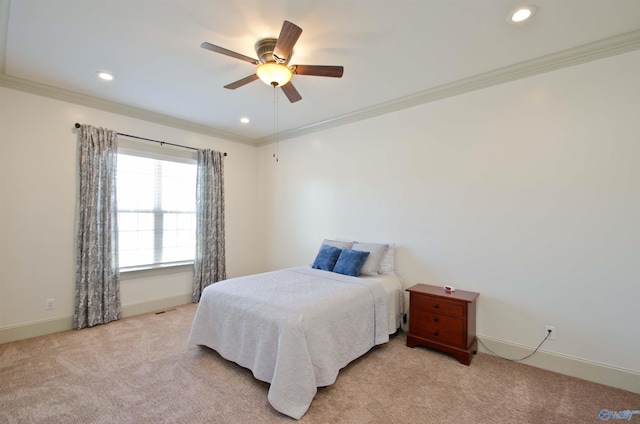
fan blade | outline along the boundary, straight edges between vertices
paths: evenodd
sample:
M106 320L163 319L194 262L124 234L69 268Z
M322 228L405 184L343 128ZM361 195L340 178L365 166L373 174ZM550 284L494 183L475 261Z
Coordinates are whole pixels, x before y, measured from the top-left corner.
M253 74L249 76L232 83L231 83L227 85L223 87L229 89L234 89L238 88L258 79L258 76L255 74Z
M284 21L281 31L276 43L273 53L274 58L278 61L283 61L285 62L289 60L294 46L302 32L302 29L289 21Z
M259 63L258 60L232 51L212 44L207 42L203 42L200 47L211 51L229 56L238 59L257 65Z
M292 67L295 74L302 75L320 76L325 77L329 77L342 78L344 69L342 66L335 66L313 65L295 65Z
M302 99L301 95L299 93L296 88L295 88L291 82L290 82L282 86L281 87L288 99L291 103L294 103Z

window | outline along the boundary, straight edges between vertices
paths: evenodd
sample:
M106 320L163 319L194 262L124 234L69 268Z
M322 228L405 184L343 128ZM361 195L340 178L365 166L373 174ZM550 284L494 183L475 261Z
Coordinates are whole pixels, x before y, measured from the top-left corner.
M120 271L155 268L192 263L195 255L195 208L197 163L194 159L167 156L123 149L118 150L117 176L118 229L119 239L119 259Z

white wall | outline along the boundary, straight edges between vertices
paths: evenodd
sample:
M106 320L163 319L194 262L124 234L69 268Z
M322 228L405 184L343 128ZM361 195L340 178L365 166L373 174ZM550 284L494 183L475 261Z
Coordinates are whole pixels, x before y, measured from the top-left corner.
M8 89L0 89L0 330L64 318L71 325L74 303L75 259L75 210L76 206L78 133L72 125L77 122L113 129L125 133L197 147L226 151L229 155L225 160L227 270L230 277L258 272L264 269L257 203L258 156L256 148L60 101ZM122 303L125 310L140 310L140 305L190 298L192 271L160 276L123 280L121 284ZM45 301L49 298L56 298L57 309L45 311Z
M557 340L544 344L543 351L610 367L640 373L640 182L640 52L634 52L478 91L286 141L279 142L280 162L271 159L272 146L260 148L260 183L268 247L267 267L271 269L311 263L324 237L336 237L371 242L389 242L398 244L397 271L407 287L419 282L454 286L479 293L477 332L482 338L533 348L542 340L545 324L556 326Z

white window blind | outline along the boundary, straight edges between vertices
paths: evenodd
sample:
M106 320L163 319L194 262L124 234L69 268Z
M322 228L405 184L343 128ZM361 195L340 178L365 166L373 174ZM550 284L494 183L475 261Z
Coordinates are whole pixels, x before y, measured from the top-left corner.
M163 267L184 264L193 262L195 251L195 200L197 167L195 159L168 156L125 149L118 149L117 188L119 247L119 264L122 271Z

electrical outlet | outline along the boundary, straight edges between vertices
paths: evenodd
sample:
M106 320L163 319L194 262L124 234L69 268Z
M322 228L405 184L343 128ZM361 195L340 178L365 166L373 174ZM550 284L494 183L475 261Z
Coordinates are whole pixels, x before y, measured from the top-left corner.
M51 298L46 300L46 304L45 309L48 310L52 310L56 308L55 299L53 298Z
M547 340L556 340L556 329L554 326L546 325L545 328L545 338L549 332L550 330L550 332L549 336Z

